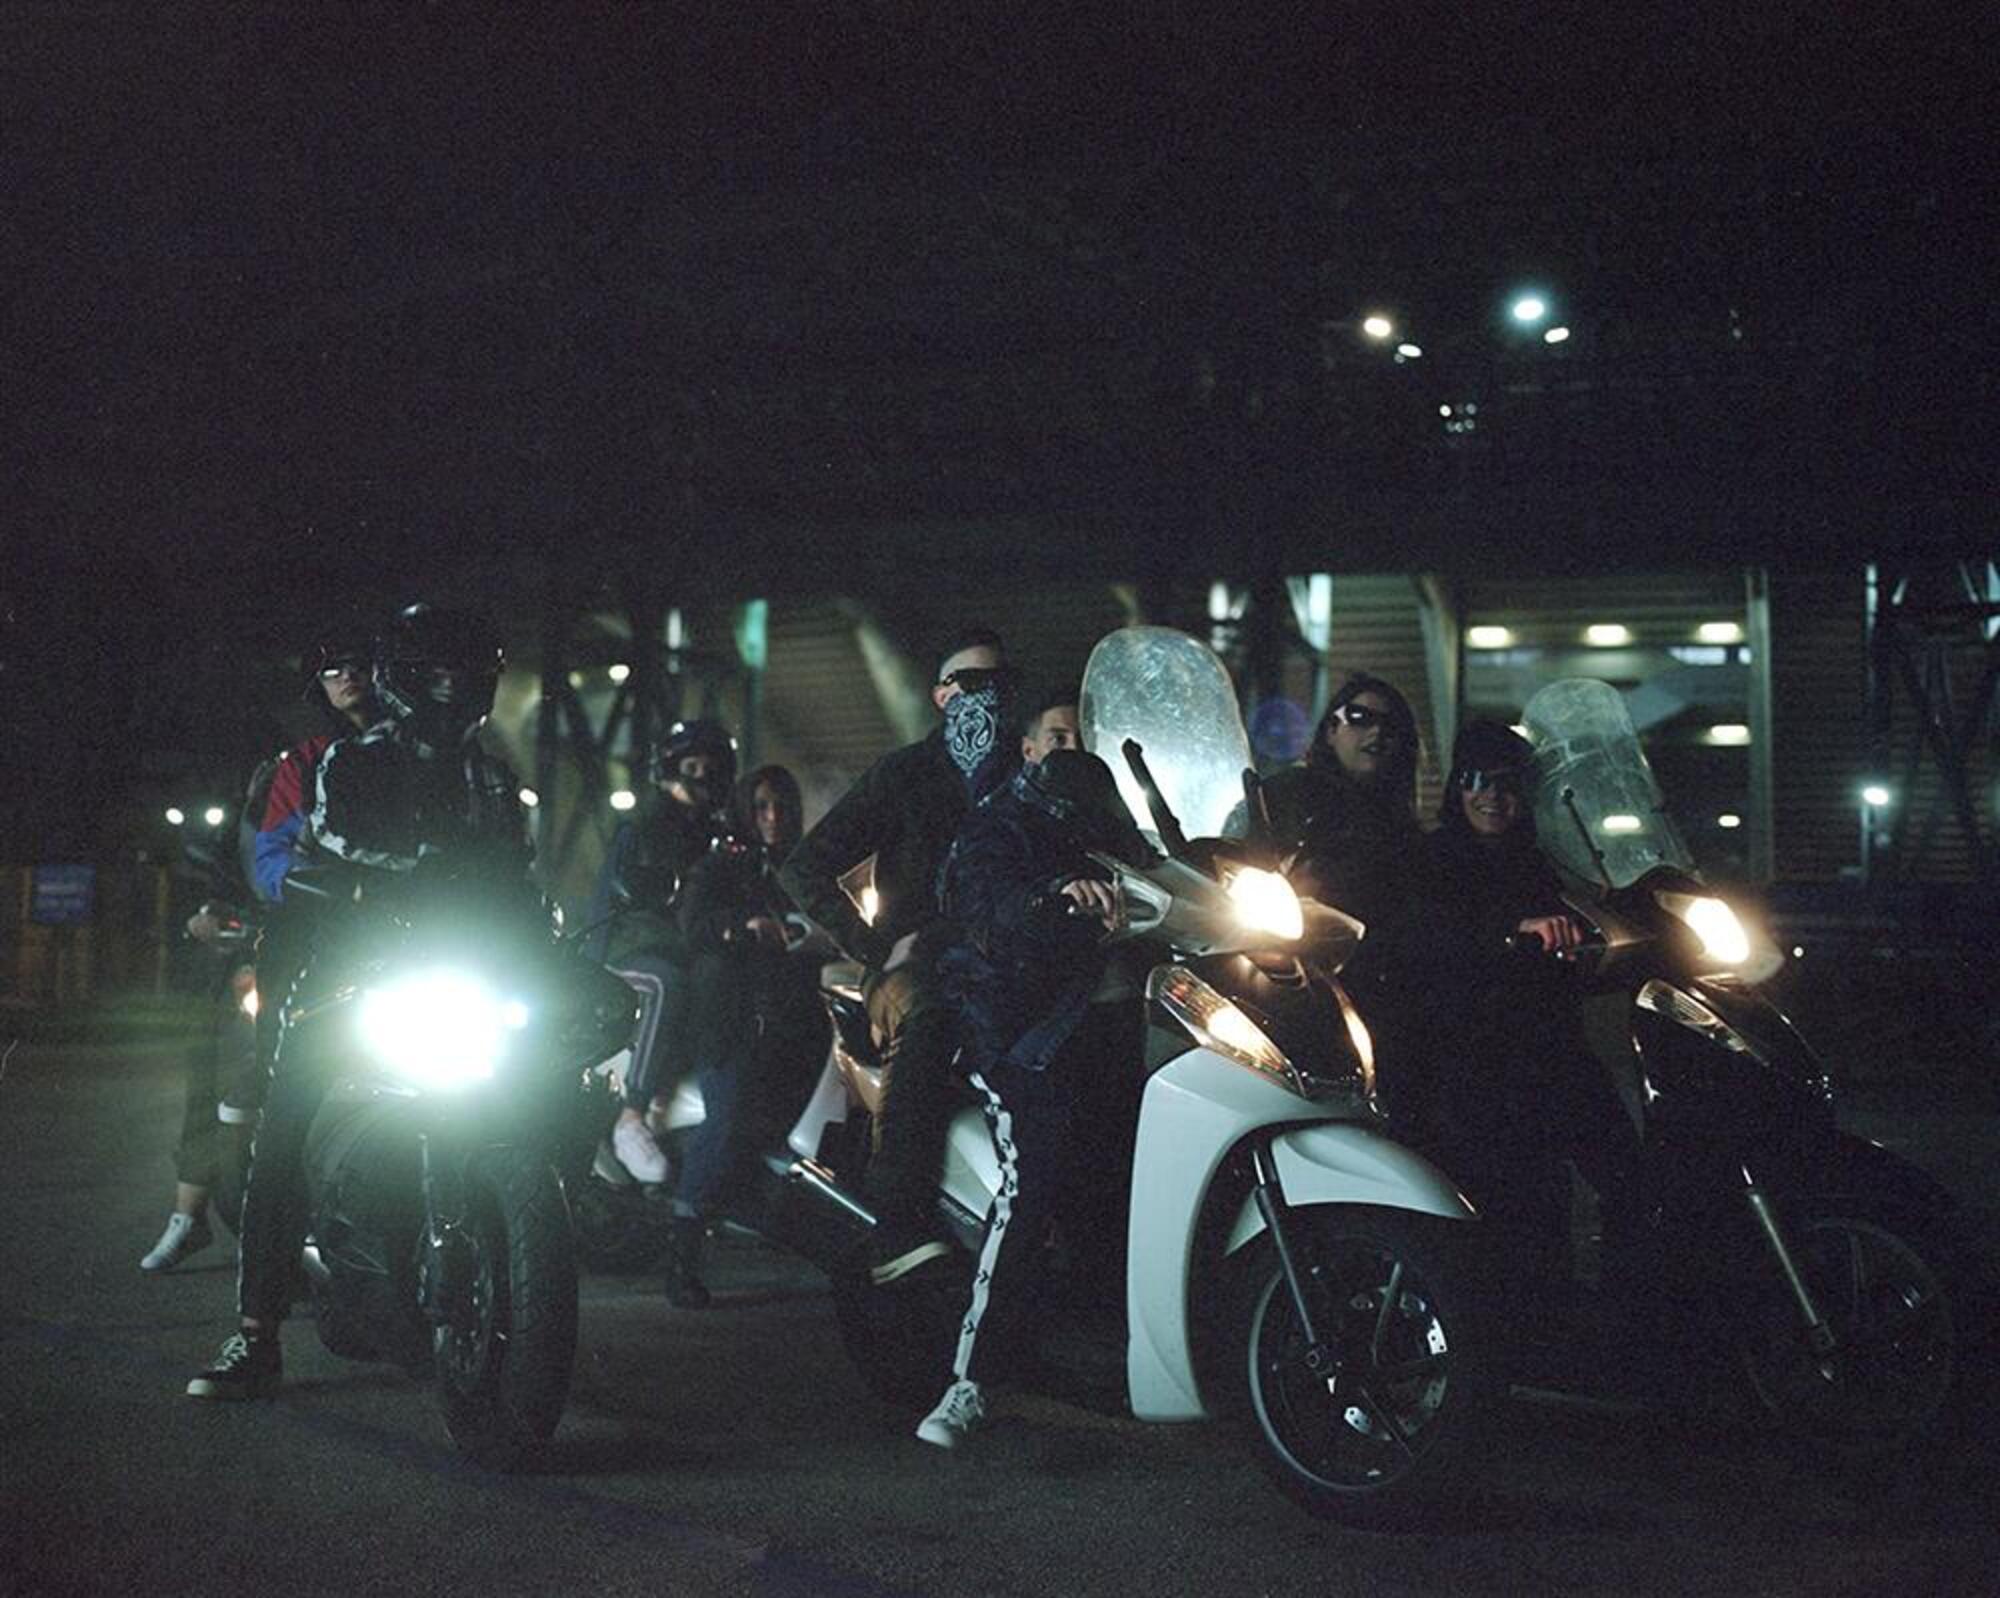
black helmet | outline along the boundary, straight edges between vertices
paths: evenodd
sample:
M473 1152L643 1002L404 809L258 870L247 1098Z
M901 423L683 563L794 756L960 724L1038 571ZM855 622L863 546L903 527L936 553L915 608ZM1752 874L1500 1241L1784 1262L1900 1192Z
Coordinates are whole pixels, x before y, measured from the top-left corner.
M718 763L718 769L711 783L716 795L726 794L735 782L737 767L737 748L735 739L720 722L705 717L674 722L656 741L649 754L649 778L657 786L676 779L678 761L689 755L707 755Z
M389 714L409 722L428 743L460 740L481 725L490 712L504 655L497 633L475 613L417 603L400 612L376 644L375 688Z

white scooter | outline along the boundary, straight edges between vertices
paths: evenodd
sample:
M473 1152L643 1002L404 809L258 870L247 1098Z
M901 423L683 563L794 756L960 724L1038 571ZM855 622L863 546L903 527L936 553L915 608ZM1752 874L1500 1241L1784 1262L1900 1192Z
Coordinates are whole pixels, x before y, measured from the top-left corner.
M1092 654L1081 697L1086 742L1095 749L1143 751L1120 778L1135 816L1169 856L1144 870L1109 861L1129 914L1117 939L1158 955L1145 984L1147 1069L1131 1177L1126 1283L1108 1318L1123 1325L1123 1400L1136 1418L1167 1422L1239 1413L1275 1482L1313 1512L1364 1524L1399 1516L1433 1492L1490 1387L1460 1260L1474 1231L1471 1207L1444 1173L1388 1136L1375 1104L1372 1043L1335 975L1364 930L1353 918L1299 896L1239 838L1250 752L1223 664L1197 640L1163 628L1129 628L1106 637ZM738 1219L822 1264L834 1281L841 1336L861 1371L884 1394L928 1403L942 1387L970 1273L1001 1178L983 1115L970 1104L951 1125L938 1216L964 1248L953 1269L925 1269L887 1288L869 1286L859 1245L874 1222L857 1186L867 1139L859 1134L881 1093L857 990L836 980L830 990L837 1032L824 1077L781 1153L770 1156ZM698 1117L698 1105L679 1102L671 1122ZM1211 836L1186 842L1182 823Z

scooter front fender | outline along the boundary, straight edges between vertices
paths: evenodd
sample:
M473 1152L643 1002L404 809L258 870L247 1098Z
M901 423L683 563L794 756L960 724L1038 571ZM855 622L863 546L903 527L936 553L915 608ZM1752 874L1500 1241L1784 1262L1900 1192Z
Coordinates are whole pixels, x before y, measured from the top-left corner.
M1137 1418L1158 1421L1198 1420L1209 1415L1195 1375L1191 1334L1197 1294L1218 1284L1195 1279L1194 1241L1207 1192L1233 1149L1268 1128L1286 1205L1371 1204L1470 1219L1472 1207L1430 1162L1389 1140L1337 1103L1302 1100L1287 1088L1199 1047L1178 1057L1152 1075L1142 1102L1128 1239L1128 1399ZM1252 1200L1234 1222L1228 1246L1232 1252L1250 1242L1264 1226Z
M1464 1220L1477 1218L1473 1205L1445 1174L1423 1156L1367 1127L1353 1123L1326 1123L1293 1128L1277 1135L1271 1145L1280 1190L1289 1209L1321 1205L1372 1205ZM1233 1256L1266 1228L1254 1198L1245 1200L1224 1252Z

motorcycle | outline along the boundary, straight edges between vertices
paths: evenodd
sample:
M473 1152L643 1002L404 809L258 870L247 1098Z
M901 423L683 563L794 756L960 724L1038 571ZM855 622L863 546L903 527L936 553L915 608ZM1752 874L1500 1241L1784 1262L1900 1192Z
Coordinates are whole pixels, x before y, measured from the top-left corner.
M1968 1259L1954 1200L1914 1166L1836 1127L1832 1086L1819 1059L1758 985L1782 967L1781 956L1695 874L1618 692L1602 682L1570 679L1539 690L1522 718L1535 752L1537 840L1570 881L1569 908L1590 933L1569 968L1583 1007L1586 1037L1639 1132L1640 1236L1605 1239L1606 1250L1623 1249L1626 1280L1650 1283L1648 1314L1625 1322L1653 1330L1615 1353L1649 1360L1680 1383L1690 1371L1737 1376L1755 1414L1815 1452L1859 1463L1880 1463L1922 1446L1951 1415L1966 1361Z
M432 1380L449 1433L464 1454L491 1468L515 1468L552 1434L566 1403L575 1353L579 1293L569 1211L560 1172L587 1154L597 1131L589 1070L629 1039L635 1009L629 989L558 937L547 912L427 883L421 899L393 881L354 891L351 877L319 869L294 871L286 891L330 897L328 945L286 1005L284 1047L329 1052L338 1063L335 1080L309 1130L304 1164L312 1235L304 1260L319 1336L329 1351L350 1359L388 1361Z

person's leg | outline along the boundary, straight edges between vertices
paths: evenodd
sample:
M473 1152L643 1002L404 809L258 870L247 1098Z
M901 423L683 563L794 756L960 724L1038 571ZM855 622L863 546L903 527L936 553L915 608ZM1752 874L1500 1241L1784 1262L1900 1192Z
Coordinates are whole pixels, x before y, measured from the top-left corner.
M999 1182L954 1351L953 1383L916 1430L920 1439L946 1448L958 1446L983 1419L986 1387L1020 1370L1032 1357L1031 1334L1047 1229L1073 1153L1073 1111L1063 1085L1046 1073L1030 1073L999 1066L969 1079L982 1101L999 1168Z
M615 972L635 989L640 1001L640 1014L634 1036L622 1103L612 1140L613 1152L635 1179L653 1186L667 1182L671 1175L669 1163L645 1117L655 1096L667 1086L669 1054L679 1031L679 1013L684 1007L685 983L682 971L663 957L637 953L620 960Z
M241 1331L226 1342L216 1361L187 1385L190 1397L237 1398L264 1396L275 1389L280 1377L279 1331L295 1293L299 1257L310 1223L303 1166L306 1137L328 1087L325 1062L302 1035L288 1027L281 1033L260 1123L252 1145L239 1239L238 1303Z
M934 1211L946 1137L961 1096L960 1080L953 1066L958 1046L956 1027L929 964L914 961L872 983L866 999L884 1064L884 1090L865 1187L879 1219L872 1276L879 1283L887 1283L947 1251L938 1234Z
M187 1056L182 1124L175 1154L177 1183L174 1209L159 1239L140 1261L140 1268L148 1273L170 1270L214 1240L208 1217L209 1193L215 1182L217 1156L216 1063L220 1032L214 1028Z
M703 1308L710 1302L710 1294L701 1276L707 1226L737 1173L744 1146L742 1108L745 1061L724 1059L712 1062L698 1074L705 1116L688 1139L675 1184L672 1227L665 1283L666 1297L678 1308Z

